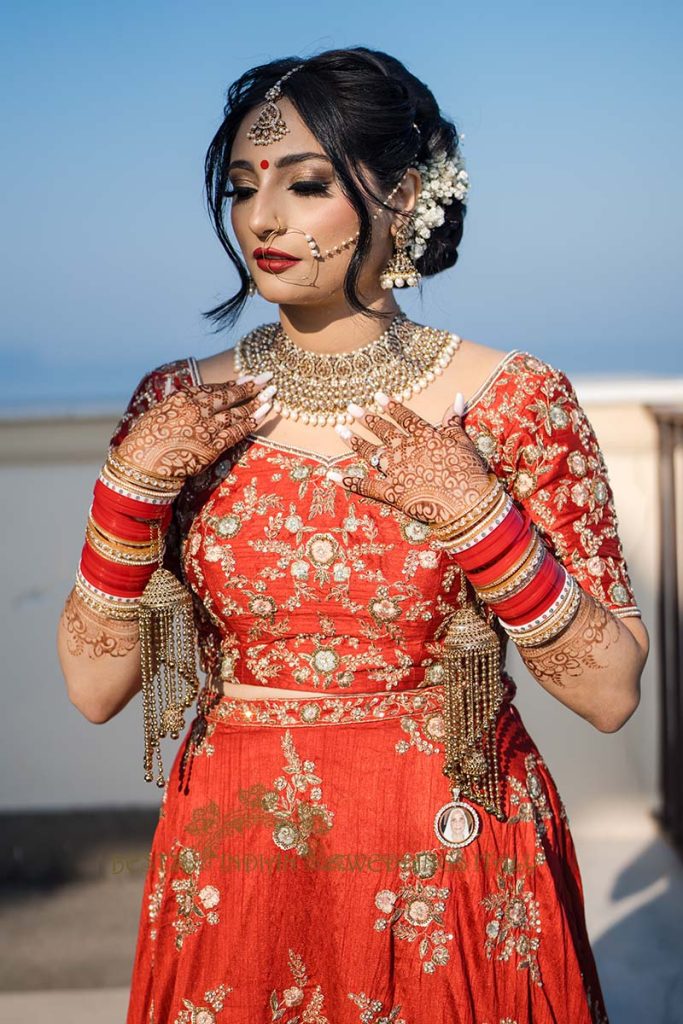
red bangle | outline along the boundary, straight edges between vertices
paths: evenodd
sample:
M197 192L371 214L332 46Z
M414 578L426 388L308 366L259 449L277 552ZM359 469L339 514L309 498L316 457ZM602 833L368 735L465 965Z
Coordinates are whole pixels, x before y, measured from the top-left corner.
M93 550L86 541L81 554L80 569L86 579L95 586L117 596L139 596L159 563L154 563L144 566L120 566L116 563L107 562L99 553Z
M113 597L123 597L127 598L140 597L144 590L146 583L128 587L110 583L109 581L101 579L96 573L91 573L90 570L81 563L80 570L82 575L88 583L107 594Z
M491 606L502 619L511 625L520 625L533 620L550 606L560 593L565 582L565 574L562 566L546 548L545 556L537 572L529 583L517 594L505 601L492 603Z
M564 586L566 577L563 574L560 585L554 588L550 593L547 598L540 602L529 612L522 616L513 616L513 622L507 619L503 620L510 626L520 626L532 621L550 608L555 602L560 595Z
M485 587L494 584L499 580L504 580L509 570L517 564L524 553L528 549L533 536L530 528L526 525L523 531L495 562L485 565L478 569L468 571L468 576L475 587Z
M120 494L107 487L97 478L93 489L94 499L108 511L116 513L124 513L144 519L159 519L173 502L166 502L162 504L154 504L131 498Z
M132 516L115 512L109 512L97 498L91 506L90 513L95 522L105 530L112 533L120 540L150 541L156 538L156 523L158 522L162 532L169 526L174 511L169 507L165 508L159 519L140 521Z
M497 562L516 542L519 536L525 531L526 527L523 519L516 508L512 507L501 523L492 530L487 536L470 548L456 555L459 566L466 572L481 571L491 563Z

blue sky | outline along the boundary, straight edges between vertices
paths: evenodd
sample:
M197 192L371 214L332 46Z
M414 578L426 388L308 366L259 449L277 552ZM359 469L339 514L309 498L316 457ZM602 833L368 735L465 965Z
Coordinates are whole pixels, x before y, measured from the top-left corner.
M0 102L4 147L0 201L3 234L0 405L64 402L122 404L143 372L171 358L217 352L255 325L276 318L276 308L253 298L233 332L215 334L200 313L234 291L233 271L210 226L202 193L205 149L219 124L226 88L245 68L282 55L310 56L327 48L362 44L389 51L426 82L465 136L463 151L471 181L468 215L458 265L425 284L422 300L413 289L399 296L404 309L415 318L500 349L525 348L572 374L683 375L681 352L681 51L683 14L681 4L610 2L472 4L388 2L298 5L210 2L39 2L4 4L0 50Z

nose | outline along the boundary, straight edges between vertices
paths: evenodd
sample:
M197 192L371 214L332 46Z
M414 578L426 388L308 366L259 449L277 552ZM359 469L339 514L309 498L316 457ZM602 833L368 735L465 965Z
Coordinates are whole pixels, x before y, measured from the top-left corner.
M280 218L275 209L273 201L266 195L264 189L260 189L258 193L252 197L249 214L249 226L254 235L262 242L270 235L282 233L283 229Z

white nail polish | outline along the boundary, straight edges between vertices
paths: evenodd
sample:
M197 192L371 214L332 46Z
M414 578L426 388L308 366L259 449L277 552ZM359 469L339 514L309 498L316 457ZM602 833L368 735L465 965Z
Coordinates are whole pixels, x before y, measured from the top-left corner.
M360 406L353 402L349 402L347 406L348 411L356 418L362 418L365 414L365 410Z
M380 391L376 391L374 396L375 400L381 407L386 407L391 399L384 393Z
M336 432L343 438L348 441L353 435L352 432L346 425L342 424L336 424L335 427Z
M247 374L239 376L236 380L236 384L241 384L245 383L254 379L253 375Z
M259 385L265 383L270 380L273 376L273 371L266 371L254 377L254 382Z
M326 478L331 480L337 483L341 483L343 477L342 473L334 469L330 469L326 474Z
M266 401L255 410L253 414L254 419L258 421L264 418L267 413L271 407L271 401Z
M257 399L259 402L263 402L271 398L275 393L277 389L276 385L272 384L265 388L258 394Z
M464 411L465 405L464 395L459 392L456 395L453 405L453 410L457 416L462 416Z

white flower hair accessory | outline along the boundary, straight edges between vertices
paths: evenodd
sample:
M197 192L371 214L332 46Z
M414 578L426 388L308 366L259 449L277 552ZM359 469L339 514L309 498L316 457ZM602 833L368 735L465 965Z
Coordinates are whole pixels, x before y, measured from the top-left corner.
M454 158L449 159L444 151L436 153L427 163L418 163L413 166L421 173L422 188L413 212L411 221L412 237L408 250L413 260L417 260L426 250L426 244L434 228L442 225L445 220L444 206L457 199L464 203L470 186L469 177L459 151Z

